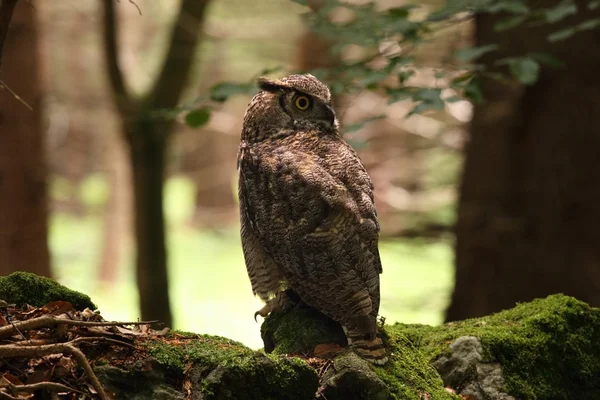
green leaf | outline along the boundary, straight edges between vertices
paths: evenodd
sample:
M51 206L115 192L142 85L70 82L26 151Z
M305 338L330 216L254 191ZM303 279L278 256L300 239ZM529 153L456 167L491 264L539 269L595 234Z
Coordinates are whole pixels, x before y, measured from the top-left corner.
M475 104L481 104L484 99L479 79L477 78L473 78L465 85L464 89L464 93L465 97L471 100Z
M415 88L411 87L402 87L398 88L387 88L387 94L389 98L388 101L389 104L407 99L412 98Z
M222 82L216 84L210 88L210 96L211 100L219 102L224 102L230 97L234 95L241 94L249 94L253 87L253 85L246 83L241 84L241 83Z
M594 18L596 19L591 19L583 22L577 25L576 28L579 31L589 30L593 30L600 26L600 18Z
M263 69L260 73L259 76L263 76L272 74L273 73L278 72L284 68L280 65L272 67Z
M508 62L509 68L513 76L523 83L528 85L532 85L537 81L539 76L540 66L538 62L532 58L526 57L521 58L511 58Z
M397 76L401 84L402 83L403 84L404 83L416 73L416 71L412 69L408 69L406 70L402 70L397 73Z
M452 82L451 86L454 86L465 82L468 81L474 77L473 73L469 72L468 72L453 79Z
M390 16L396 18L404 18L404 19L408 18L411 9L417 8L419 7L413 4L408 4L406 5L405 5L388 9L387 11Z
M445 102L448 103L453 103L458 102L464 100L463 98L457 95L455 95L444 99Z
M538 63L546 65L557 68L565 66L564 65L564 63L553 55L545 53L528 53L527 56L537 61Z
M210 119L211 114L211 110L207 108L201 108L192 111L188 113L185 117L185 121L187 125L191 127L196 128L200 127L206 124Z
M590 10L594 10L600 7L600 0L593 0L588 3L588 9Z
M500 32L508 30L514 28L518 26L525 21L528 17L528 15L518 15L503 19L494 25L494 29L496 32Z
M577 5L571 0L564 0L552 8L544 10L542 13L544 18L546 22L553 23L557 22L569 16L577 13Z
M524 14L529 12L529 8L527 6L523 1L517 0L511 0L509 1L497 1L487 6L486 11L490 13L505 12L516 14Z
M564 29L553 33L547 36L548 41L551 42L556 42L560 41L565 40L572 36L576 33L576 28L572 27L570 28Z
M407 117L409 117L416 114L420 114L426 111L433 110L440 110L444 108L444 106L443 101L441 104L437 103L421 102L421 103L416 105L407 115Z
M386 117L387 116L383 114L364 119L356 123L348 125L345 128L345 132L348 133L354 132L360 130L366 124L370 122L382 119Z
M494 51L498 49L498 45L492 44L490 45L464 48L459 50L455 53L455 58L460 62L469 62L473 60L478 58L484 54Z

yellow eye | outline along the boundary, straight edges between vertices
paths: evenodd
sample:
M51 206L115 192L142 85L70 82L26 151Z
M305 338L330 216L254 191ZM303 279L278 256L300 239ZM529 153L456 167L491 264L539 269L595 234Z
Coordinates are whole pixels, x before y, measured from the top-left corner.
M302 96L298 96L295 100L295 105L298 109L302 111L306 111L310 106L311 103L309 98L307 96L301 95Z

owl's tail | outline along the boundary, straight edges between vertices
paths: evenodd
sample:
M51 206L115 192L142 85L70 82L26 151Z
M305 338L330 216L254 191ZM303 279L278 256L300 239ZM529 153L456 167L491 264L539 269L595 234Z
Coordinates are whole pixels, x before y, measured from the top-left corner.
M376 365L384 365L388 360L382 340L378 337L371 337L371 335L366 335L362 332L351 330L346 333L349 345L358 356Z

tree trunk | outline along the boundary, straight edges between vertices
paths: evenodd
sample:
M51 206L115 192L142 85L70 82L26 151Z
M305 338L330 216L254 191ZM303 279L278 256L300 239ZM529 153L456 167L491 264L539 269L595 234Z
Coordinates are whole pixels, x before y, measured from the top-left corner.
M4 84L30 106L32 111L7 89L0 91L0 275L6 275L17 270L33 272L40 275L50 276L50 265L47 238L47 214L46 171L42 122L42 93L38 52L35 8L23 1L16 5L4 49L1 78Z
M484 78L482 86L485 102L476 106L471 126L471 139L466 148L466 157L458 210L456 254L456 285L451 304L447 312L447 321L481 316L511 307L516 303L561 292L600 307L600 237L596 224L600 219L600 170L598 166L600 136L600 52L594 51L600 42L600 31L585 32L563 42L551 43L546 41L547 34L598 16L598 12L587 11L585 3L581 2L578 14L558 24L518 28L513 31L497 33L493 28L499 16L481 15L476 16L476 45L499 44L501 50L480 60L489 67L495 59L533 52L553 54L567 65L561 69L544 68L537 83L527 87L514 82L506 84ZM557 3L546 1L538 7L549 7Z
M177 106L188 79L201 33L208 0L182 0L179 12L174 22L164 62L151 89L141 97L135 98L129 93L119 66L117 40L118 32L113 0L104 0L105 48L108 72L116 103L122 119L123 131L128 144L133 172L136 251L136 274L140 298L142 320L157 320L168 326L173 326L168 291L167 258L165 240L165 225L162 196L165 165L165 155L174 124L173 119L167 119L158 115L160 111L172 110Z
M143 320L154 319L164 322L168 326L172 326L172 315L170 309L165 232L165 220L163 210L163 189L166 143L167 138L170 128L149 119L140 116L138 122L127 132L132 171L134 190L135 222L135 236L137 249L136 266L136 277L140 300L141 315Z

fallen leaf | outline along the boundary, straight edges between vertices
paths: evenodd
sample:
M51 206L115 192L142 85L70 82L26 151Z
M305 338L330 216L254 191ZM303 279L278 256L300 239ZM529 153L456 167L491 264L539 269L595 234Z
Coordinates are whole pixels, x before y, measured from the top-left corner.
M6 381L11 383L15 385L23 385L23 382L20 380L14 375L8 372L4 372L2 376L2 381L6 380Z
M324 358L329 358L334 356L338 353L343 350L343 348L337 344L320 344L315 347L314 351L314 355L317 357Z
M57 301L48 303L41 308L44 313L54 315L64 314L69 312L74 311L74 307L70 302L64 301Z

